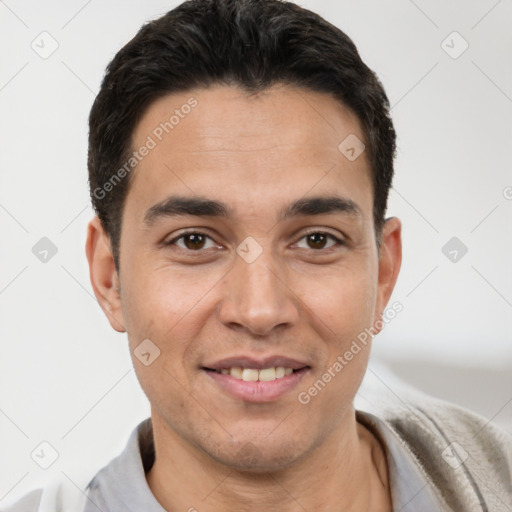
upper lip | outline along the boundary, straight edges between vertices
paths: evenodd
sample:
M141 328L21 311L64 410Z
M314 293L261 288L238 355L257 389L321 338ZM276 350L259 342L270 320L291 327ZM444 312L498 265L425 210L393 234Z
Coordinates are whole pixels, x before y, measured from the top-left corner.
M264 357L237 356L221 359L204 365L203 367L214 370L219 370L228 368L237 367L256 369L262 369L281 366L287 368L291 368L295 370L309 366L306 362L280 355L272 355Z

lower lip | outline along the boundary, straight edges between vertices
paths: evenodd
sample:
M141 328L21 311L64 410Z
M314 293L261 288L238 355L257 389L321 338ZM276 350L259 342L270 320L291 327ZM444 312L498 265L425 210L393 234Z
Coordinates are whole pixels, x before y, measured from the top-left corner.
M236 398L249 402L270 402L278 399L298 385L304 374L308 372L310 368L303 368L291 374L272 381L261 381L249 382L234 378L234 377L213 371L202 370L212 379L226 392Z

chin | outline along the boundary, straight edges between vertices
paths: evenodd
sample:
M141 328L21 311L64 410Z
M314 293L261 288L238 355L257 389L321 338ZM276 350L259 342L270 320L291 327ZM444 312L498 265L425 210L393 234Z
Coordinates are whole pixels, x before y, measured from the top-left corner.
M238 472L255 474L274 473L283 471L294 465L304 454L302 448L298 443L289 441L277 443L270 443L264 439L262 440L253 442L249 441L240 443L226 447L223 451L210 455L219 462Z

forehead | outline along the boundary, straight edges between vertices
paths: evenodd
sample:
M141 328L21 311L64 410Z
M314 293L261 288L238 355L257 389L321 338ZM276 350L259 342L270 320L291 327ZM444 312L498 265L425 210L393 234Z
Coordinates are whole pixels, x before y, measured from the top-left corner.
M150 104L133 133L132 146L135 152L144 146L152 147L136 165L129 194L138 196L140 200L157 202L170 193L206 195L229 199L234 206L254 200L256 195L276 198L276 207L281 208L283 195L292 199L307 194L309 189L317 195L335 189L360 204L362 210L371 208L372 196L369 164L365 151L355 160L348 159L339 144L348 139L366 142L360 121L354 113L329 95L289 86L275 86L255 95L249 95L239 88L218 85L205 89L198 89L167 95Z
M252 95L238 88L221 85L215 85L205 89L198 89L166 95L153 102L148 108L134 131L133 142L135 146L151 133L158 139L171 134L176 138L187 137L188 151L195 148L203 150L218 149L219 138L229 144L229 149L257 150L281 143L312 146L333 144L336 149L339 137L354 134L361 140L365 139L359 119L351 110L329 95L287 85L277 85Z

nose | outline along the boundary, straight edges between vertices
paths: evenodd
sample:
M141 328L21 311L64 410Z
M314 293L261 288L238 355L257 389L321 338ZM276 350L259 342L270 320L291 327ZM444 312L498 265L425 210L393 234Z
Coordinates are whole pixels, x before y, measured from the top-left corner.
M234 266L225 278L224 296L219 311L220 321L231 329L248 331L251 335L262 336L269 335L274 329L288 327L296 323L299 317L299 300L287 278L287 272L273 261L272 251L268 248L256 260L249 263L237 254Z

